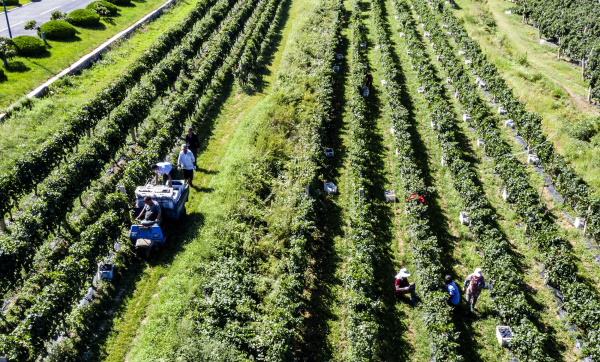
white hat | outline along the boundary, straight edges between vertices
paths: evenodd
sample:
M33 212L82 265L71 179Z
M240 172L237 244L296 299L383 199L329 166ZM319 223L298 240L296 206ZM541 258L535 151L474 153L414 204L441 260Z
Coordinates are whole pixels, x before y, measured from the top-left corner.
M399 272L395 277L396 279L407 278L411 276L412 275L408 273L406 268L404 268L399 271Z
M181 147L182 151L183 150L188 148L187 144L182 144Z
M481 268L476 268L474 272L475 275L479 277L483 276L482 275L482 271Z

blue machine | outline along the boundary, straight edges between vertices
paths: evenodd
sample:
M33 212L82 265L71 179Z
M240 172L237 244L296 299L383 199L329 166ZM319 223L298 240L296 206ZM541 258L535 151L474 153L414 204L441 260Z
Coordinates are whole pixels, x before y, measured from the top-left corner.
M152 185L149 180L144 186L140 186L136 188L136 203L132 213L136 218L140 213L144 206L144 198L149 195L153 200L160 204L162 216L160 222L154 224L149 226L137 225L132 225L130 230L129 237L139 251L144 251L148 258L152 247L161 247L165 245L169 232L169 223L176 221L184 221L186 216L186 210L185 205L189 195L189 185L183 180L172 180L172 187L161 185Z

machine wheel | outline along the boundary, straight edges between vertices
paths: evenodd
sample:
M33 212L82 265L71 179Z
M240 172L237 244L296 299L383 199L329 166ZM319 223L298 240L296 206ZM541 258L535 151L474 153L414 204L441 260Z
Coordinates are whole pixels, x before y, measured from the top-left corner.
M187 211L185 206L184 206L179 216L179 217L178 221L184 224L187 218Z

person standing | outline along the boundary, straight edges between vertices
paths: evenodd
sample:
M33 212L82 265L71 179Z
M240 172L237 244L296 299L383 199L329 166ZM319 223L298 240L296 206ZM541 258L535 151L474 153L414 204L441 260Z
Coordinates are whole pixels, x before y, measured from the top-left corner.
M408 273L406 268L402 268L398 273L395 278L395 294L397 298L400 298L402 295L410 293L411 297L411 303L414 307L416 300L415 283L409 283L407 278L411 275Z
M163 183L167 182L168 179L168 186L172 188L172 181L174 176L173 171L172 165L168 162L161 162L159 163L153 164L152 163L151 168L155 173L155 180L154 184L158 184L158 178L159 174L162 174L163 178Z
M183 170L184 178L189 181L189 184L192 185L193 177L193 171L196 167L194 164L195 158L192 152L188 150L187 144L183 144L181 147L181 151L178 158L178 168Z
M188 132L186 135L186 144L189 150L193 153L195 159L198 155L199 149L199 140L197 134L193 132L193 131L192 127L188 128ZM194 166L196 166L196 162L194 158Z
M476 268L473 273L468 276L464 281L463 290L466 294L467 305L471 308L467 310L466 314L469 314L470 311L475 313L475 305L477 301L479 295L485 286L485 281L482 274L482 270L480 268Z
M448 298L447 302L449 306L454 307L455 307L459 304L460 298L459 290L455 283L454 284L452 276L448 275L446 275L444 279L445 281L446 287L446 291L448 294Z

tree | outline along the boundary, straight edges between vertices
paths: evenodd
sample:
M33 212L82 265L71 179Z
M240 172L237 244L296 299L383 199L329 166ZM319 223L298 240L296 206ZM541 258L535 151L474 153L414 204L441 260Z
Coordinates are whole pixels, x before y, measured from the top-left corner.
M14 44L13 40L8 38L2 37L0 37L0 58L3 61L5 68L8 67L8 62L7 60L17 55L17 52L14 46Z
M25 23L24 28L26 30L34 30L34 29L38 31L42 40L46 43L46 40L43 32L41 28L42 23L34 20L30 20ZM59 11L56 11L52 13L52 17L56 12L60 13Z

